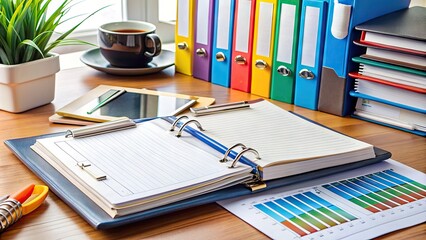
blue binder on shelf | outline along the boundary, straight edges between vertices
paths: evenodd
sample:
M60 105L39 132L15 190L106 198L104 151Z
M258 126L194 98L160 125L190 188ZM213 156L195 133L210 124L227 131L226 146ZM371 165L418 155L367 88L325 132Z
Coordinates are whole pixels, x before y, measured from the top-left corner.
M294 102L295 105L314 110L317 110L318 96L320 83L323 54L323 48L328 9L328 0L304 0L302 4L299 38L299 44L297 62L297 72L295 89Z
M147 210L128 215L112 218L86 195L46 161L30 148L38 139L64 135L65 131L60 133L50 134L25 138L7 140L5 143L21 161L43 181L53 192L82 217L93 227L97 229L107 229L121 226L184 209L235 197L252 194L252 191L243 184L236 185L220 190L165 205ZM309 172L282 178L266 181L267 187L256 192L263 191L308 180L325 176L339 172L345 171L368 165L385 160L391 157L390 153L384 150L378 148L374 148L376 157L356 162ZM135 122L148 121L146 120L136 120Z
M359 40L361 32L354 30L354 27L364 22L379 16L408 7L411 0L332 0L329 4L327 27L325 41L320 92L318 104L318 110L336 115L344 116L350 114L354 109L355 103L355 99L349 96L349 92L353 87L353 80L348 77L349 72L356 71L357 65L351 61L352 57L359 56L364 53L365 49L354 44L353 40Z
M212 63L211 82L214 84L220 85L226 87L230 87L230 83L231 65L232 61L231 57L232 51L232 47L233 29L235 1L233 0L217 0L215 3L215 13L214 20L215 24L214 29L212 52L211 58Z

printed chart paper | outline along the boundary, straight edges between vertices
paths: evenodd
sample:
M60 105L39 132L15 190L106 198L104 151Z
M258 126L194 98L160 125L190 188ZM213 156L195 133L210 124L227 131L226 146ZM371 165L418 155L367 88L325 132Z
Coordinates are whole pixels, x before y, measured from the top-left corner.
M338 174L332 177L327 177L250 196L222 201L218 203L273 239L369 239L399 229L421 223L426 221L426 174L420 172L392 160L387 161L358 169Z

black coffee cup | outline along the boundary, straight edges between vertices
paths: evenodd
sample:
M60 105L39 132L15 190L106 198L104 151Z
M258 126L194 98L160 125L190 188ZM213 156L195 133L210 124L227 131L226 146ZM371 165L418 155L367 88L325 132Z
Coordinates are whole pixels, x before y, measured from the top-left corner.
M161 51L161 42L159 37L155 34L156 26L150 23L139 21L122 21L120 22L115 22L104 24L98 28L98 42L100 47L101 53L110 64L117 67L126 68L130 68L147 67L148 63L150 63L154 57L159 55Z

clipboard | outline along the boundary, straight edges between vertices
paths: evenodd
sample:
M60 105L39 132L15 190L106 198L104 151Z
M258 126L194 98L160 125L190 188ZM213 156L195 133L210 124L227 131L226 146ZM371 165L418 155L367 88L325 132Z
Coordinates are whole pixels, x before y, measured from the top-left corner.
M84 95L56 111L56 114L51 117L51 121L59 120L57 122L80 124L85 126L84 121L98 122L104 122L118 119L121 116L109 116L107 113L103 115L95 114L91 114L87 113L96 105L84 107L89 103L95 100L100 96L110 90L124 91L127 93L134 93L145 94L148 96L169 97L176 98L176 102L182 100L194 100L194 105L186 105L182 108L173 109L172 112L168 112L165 116L170 115L176 115L189 109L189 107L202 107L211 105L215 102L214 98L194 96L150 90L146 89L139 89L105 85L100 85ZM83 121L75 121L72 119L83 120ZM145 109L142 111L150 111ZM140 100L142 103L143 99Z

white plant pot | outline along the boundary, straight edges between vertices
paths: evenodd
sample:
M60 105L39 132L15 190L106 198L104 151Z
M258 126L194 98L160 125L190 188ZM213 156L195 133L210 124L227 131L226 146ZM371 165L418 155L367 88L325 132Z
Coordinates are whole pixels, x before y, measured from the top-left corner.
M42 59L21 64L11 65L6 65L0 64L0 110L4 110L9 112L18 113L49 103L54 100L55 88L55 74L60 70L59 59L59 54L51 53L49 57Z

